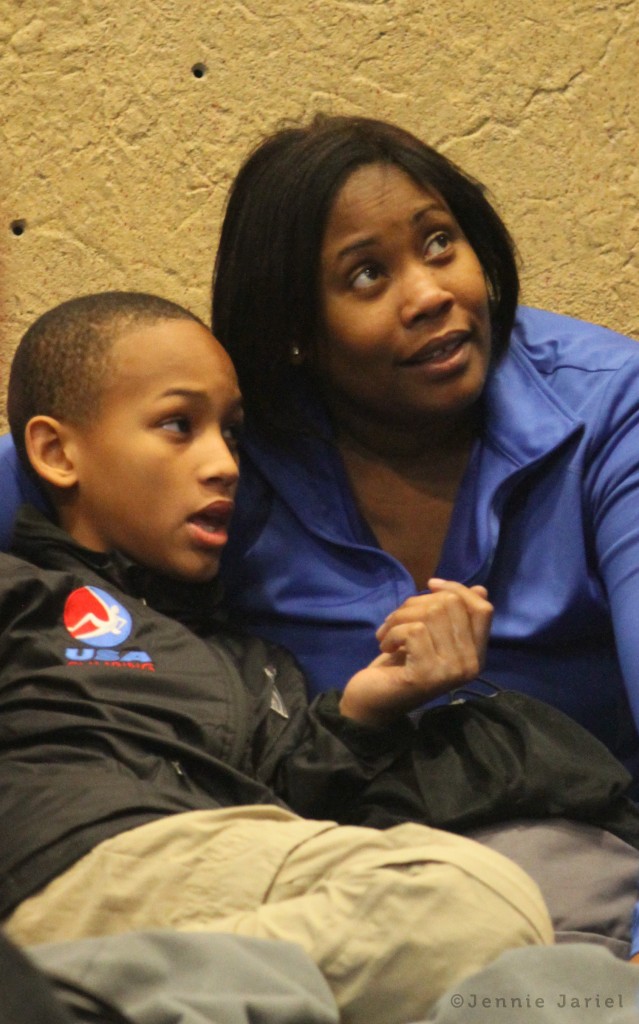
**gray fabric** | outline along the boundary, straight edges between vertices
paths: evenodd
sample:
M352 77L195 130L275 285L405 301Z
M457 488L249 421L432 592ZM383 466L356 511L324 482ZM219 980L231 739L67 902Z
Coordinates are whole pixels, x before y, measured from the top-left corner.
M332 995L317 968L301 949L293 944L220 934L163 932L157 931L126 934L32 947L27 951L32 960L48 974L60 999L65 1000L65 985L76 986L115 1006L135 1024L314 1024L338 1024L338 1014ZM92 1017L78 1016L79 1020L96 1020Z
M558 819L538 821L527 820L482 828L469 833L471 837L511 858L534 878L545 897L555 928L557 942L593 942L607 946L615 955L623 959L629 955L631 922L634 905L639 895L639 852L612 834L594 826Z
M616 959L608 950L584 943L547 947L529 947L508 951L482 971L468 978L441 997L426 1021L419 1024L557 1024L639 1024L639 966Z

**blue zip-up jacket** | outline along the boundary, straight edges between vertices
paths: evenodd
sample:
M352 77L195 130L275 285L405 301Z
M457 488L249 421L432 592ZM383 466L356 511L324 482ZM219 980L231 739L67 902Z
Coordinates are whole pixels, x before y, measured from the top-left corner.
M485 674L500 685L529 693L558 706L596 734L639 779L639 520L639 344L612 331L544 311L521 308L507 354L491 372L485 389L483 426L461 484L436 576L487 586L495 612ZM357 509L336 447L317 439L302 439L290 454L250 434L245 441L237 510L222 570L230 602L246 629L292 649L317 692L346 678L378 653L374 632L386 615L416 591L414 582L402 565L379 547Z

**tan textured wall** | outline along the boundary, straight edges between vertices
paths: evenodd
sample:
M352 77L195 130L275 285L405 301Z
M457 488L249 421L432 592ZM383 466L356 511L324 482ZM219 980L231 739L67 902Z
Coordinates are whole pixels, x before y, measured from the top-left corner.
M1 181L0 208L0 387L4 395L8 361L23 329L44 309L75 294L98 289L128 287L155 291L184 303L206 318L213 256L225 191L241 158L256 139L284 118L304 116L318 109L365 113L398 121L441 148L487 184L519 244L526 302L602 322L639 338L639 142L638 138L639 0L499 0L312 0L305 2L268 0L135 0L0 0Z

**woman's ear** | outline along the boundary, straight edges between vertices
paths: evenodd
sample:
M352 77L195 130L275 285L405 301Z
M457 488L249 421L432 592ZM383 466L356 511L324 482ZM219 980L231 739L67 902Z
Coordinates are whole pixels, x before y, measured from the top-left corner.
M294 366L301 366L305 359L305 353L298 344L292 344L289 351L289 357L290 363Z
M47 483L57 488L68 489L76 484L77 476L73 454L73 431L71 427L50 416L39 415L31 418L25 427L25 444L28 457L35 472Z

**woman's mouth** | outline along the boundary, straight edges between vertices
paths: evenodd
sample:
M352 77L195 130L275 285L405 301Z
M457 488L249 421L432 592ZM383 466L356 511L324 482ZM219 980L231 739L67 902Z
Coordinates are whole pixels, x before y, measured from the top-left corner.
M406 359L401 362L401 366L408 366L446 362L450 356L459 350L469 338L469 331L456 331L448 334L439 339L431 340Z
M446 377L460 371L466 366L471 335L469 331L454 331L439 338L430 340L407 358L400 361L399 366L404 369L420 371L435 380Z

